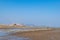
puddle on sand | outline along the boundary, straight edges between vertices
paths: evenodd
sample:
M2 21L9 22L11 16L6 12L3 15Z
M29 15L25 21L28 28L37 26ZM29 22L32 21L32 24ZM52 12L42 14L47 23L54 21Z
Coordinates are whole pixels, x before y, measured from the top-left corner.
M14 28L16 29L0 29L0 36L5 36L12 33L16 33L16 31L19 31L17 30L22 31L27 30L29 29L20 29ZM10 31L10 32L9 33L9 31ZM11 31L12 31L12 32L11 33Z
M10 34L9 33L1 31L0 32L0 40L30 40L30 38L19 37L13 36L6 36Z
M9 34L5 32L0 32L0 36L4 36Z
M6 29L0 29L0 40L31 40L30 38L25 38L26 37L6 36L12 33L10 32L5 31ZM21 30L21 29L12 29L13 30L15 31L15 30ZM8 30L9 30L9 29ZM11 30L11 29L10 30Z
M21 37L12 36L8 36L6 37L0 37L0 40L30 40L32 39Z

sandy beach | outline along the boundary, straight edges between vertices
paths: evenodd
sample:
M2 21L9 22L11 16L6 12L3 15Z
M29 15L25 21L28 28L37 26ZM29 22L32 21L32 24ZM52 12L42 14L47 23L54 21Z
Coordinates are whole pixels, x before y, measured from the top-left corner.
M1 40L60 40L60 29L58 28L59 29L55 28L57 29L50 28L46 29L48 28L28 28L24 27L26 28L15 28L9 29L11 28L7 29L0 29L0 34L3 34L1 35L0 36L1 36L0 39ZM2 36L2 35L7 35L3 37Z
M41 30L37 31L33 31L23 32L18 32L10 35L21 37L30 38L30 40L60 40L60 31L52 30Z
M0 34L1 34L0 37L0 40L60 40L60 29L56 29L48 30L40 30L30 31L32 30L26 31L20 31L22 30L18 31L17 30L16 28L16 30L17 32L11 33L7 34L5 31L3 34L2 33L4 30L2 28L1 32L2 31ZM1 36L3 35L6 35L5 36ZM12 29L11 30L12 32ZM15 30L15 29L14 28L14 30ZM19 29L18 28L18 30L19 30Z

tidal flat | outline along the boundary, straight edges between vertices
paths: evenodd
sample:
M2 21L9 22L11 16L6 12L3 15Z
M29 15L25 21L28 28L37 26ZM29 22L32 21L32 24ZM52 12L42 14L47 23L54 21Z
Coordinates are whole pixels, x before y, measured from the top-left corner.
M43 30L39 29L41 30L29 29L0 29L0 40L60 40L60 29L47 30ZM22 30L22 31L21 32L21 30ZM27 30L29 31L26 31ZM32 30L33 30L33 31L32 32ZM35 30L35 31L34 32L34 30Z

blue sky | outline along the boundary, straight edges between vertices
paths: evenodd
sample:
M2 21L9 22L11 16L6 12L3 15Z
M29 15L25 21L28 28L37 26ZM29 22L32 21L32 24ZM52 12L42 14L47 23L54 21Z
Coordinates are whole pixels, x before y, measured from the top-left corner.
M60 27L60 1L58 0L0 0L0 24L7 24L16 23L29 24L41 25L50 26Z

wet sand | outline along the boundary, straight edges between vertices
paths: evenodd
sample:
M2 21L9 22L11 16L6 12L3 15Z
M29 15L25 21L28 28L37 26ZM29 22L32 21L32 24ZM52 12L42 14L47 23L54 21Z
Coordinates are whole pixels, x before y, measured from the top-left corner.
M58 30L59 31L53 30L41 30L37 31L33 31L23 32L18 32L10 35L21 37L30 38L32 40L60 40L60 31Z
M60 29L58 30L58 29L57 30L35 30L35 29L32 31L29 28L30 31L22 31L21 30L17 32L14 32L15 33L7 34L6 36L2 36L0 37L0 40L60 40ZM16 31L17 29L14 29ZM4 30L1 30L1 31L4 31ZM11 29L12 30L12 29ZM19 30L19 29L18 30ZM35 30L35 31L34 30ZM2 34L2 33L1 34ZM5 34L5 33L4 34Z

